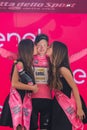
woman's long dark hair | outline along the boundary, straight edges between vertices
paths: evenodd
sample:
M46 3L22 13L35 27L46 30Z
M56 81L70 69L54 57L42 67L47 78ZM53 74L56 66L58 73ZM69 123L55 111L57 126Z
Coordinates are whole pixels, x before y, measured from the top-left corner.
M49 84L51 88L62 89L63 86L62 85L60 78L61 74L60 76L60 67L67 67L71 72L70 68L68 56L68 51L67 47L64 43L56 41L54 41L52 45L52 51L53 49L52 56L52 60L50 64L49 73Z
M16 61L22 61L24 66L24 70L28 73L29 73L32 78L34 79L34 76L32 66L33 57L34 45L32 40L28 39L23 39L23 41L22 39L18 45L18 60ZM13 73L12 71L11 75L12 77L12 73Z

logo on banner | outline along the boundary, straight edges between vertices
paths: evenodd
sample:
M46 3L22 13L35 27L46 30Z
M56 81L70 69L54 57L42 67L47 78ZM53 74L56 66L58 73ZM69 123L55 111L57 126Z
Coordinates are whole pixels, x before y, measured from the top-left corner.
M17 39L18 43L22 40L20 39L25 39L29 37L30 38L34 41L35 39L35 34L34 34L30 32L25 33L21 38L21 35L19 33L15 32L8 33L4 34L0 32L0 47L4 46L4 42L10 42L13 37L15 37ZM38 29L37 32L37 34L40 34L41 33L41 29Z
M82 69L77 69L73 71L74 79L75 83L80 84L86 83L85 82L86 78L87 80L87 75L85 71Z

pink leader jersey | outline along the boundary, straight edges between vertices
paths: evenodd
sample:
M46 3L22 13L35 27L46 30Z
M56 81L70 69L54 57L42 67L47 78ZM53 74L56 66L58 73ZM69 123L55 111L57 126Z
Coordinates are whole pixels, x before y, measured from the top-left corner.
M37 93L33 93L32 96L32 98L44 98L51 99L51 94L50 87L48 85L48 72L49 66L48 61L48 57L46 56L35 55L34 58L33 63L34 69L35 83L38 85L39 89Z

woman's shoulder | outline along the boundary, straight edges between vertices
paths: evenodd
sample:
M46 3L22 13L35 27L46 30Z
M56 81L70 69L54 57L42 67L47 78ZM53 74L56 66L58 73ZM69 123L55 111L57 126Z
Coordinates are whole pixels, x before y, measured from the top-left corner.
M61 66L60 69L60 71L70 71L69 68L65 67L66 66Z
M68 68L64 66L63 66L61 67L60 68L60 74L62 75L66 75L71 74L71 70Z

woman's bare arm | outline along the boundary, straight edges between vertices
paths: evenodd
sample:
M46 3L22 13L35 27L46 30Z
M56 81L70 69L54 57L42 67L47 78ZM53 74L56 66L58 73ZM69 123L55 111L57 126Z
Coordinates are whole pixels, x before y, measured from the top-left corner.
M33 86L26 84L25 84L19 81L19 77L17 67L15 65L13 75L12 74L12 79L11 84L12 82L12 87L23 90L30 90L34 91L37 87L37 85L31 85Z
M85 117L84 111L83 113L81 101L79 93L78 88L75 83L72 75L70 71L70 70L65 67L61 67L60 72L61 74L65 79L71 88L76 101L77 107L77 114L81 120L83 117L84 115Z

